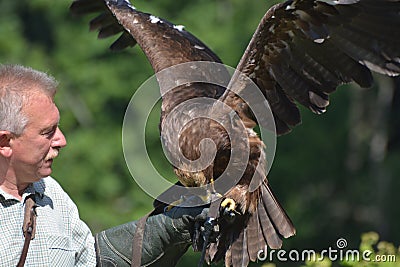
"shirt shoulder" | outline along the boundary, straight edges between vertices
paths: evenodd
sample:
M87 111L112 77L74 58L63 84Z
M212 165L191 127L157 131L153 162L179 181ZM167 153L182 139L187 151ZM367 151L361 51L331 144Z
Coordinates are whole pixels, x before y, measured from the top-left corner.
M48 177L42 178L40 181L33 183L34 188L38 191L60 191L64 192L63 188L61 186L53 177L49 176Z
M57 181L53 178L49 176L44 178L43 177L40 181L33 183L33 187L36 194L39 194L40 197L43 197L45 195L52 197L56 196L57 197L67 198L70 199L68 195Z

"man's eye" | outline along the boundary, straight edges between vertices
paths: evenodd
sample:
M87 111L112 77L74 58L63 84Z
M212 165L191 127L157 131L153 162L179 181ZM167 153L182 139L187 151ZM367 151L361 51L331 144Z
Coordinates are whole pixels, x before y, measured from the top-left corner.
M51 129L51 130L43 132L42 135L46 136L47 137L52 137L55 133L55 129Z

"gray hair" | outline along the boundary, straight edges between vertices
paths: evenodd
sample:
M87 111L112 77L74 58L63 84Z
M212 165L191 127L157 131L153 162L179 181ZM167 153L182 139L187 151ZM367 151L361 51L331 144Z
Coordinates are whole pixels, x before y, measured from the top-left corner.
M6 130L18 135L22 134L28 122L28 118L22 111L23 107L29 102L31 96L36 93L43 93L49 97L54 98L58 84L54 77L43 72L38 71L31 68L18 65L7 64L5 65L0 65L0 130Z

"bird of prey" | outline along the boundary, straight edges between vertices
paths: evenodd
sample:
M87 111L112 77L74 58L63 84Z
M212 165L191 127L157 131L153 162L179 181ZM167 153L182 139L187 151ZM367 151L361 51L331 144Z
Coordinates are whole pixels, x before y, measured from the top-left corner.
M222 195L223 200L233 200L223 203L218 219L219 231L218 236L206 249L206 259L208 263L224 260L226 266L247 266L250 261L256 261L258 252L267 246L274 249L281 248L282 240L295 234L295 227L271 191L266 175L266 159L263 142L253 129L260 123L247 101L240 97L241 93L255 89L248 85L254 82L271 108L278 136L287 133L301 121L298 105L302 105L317 114L324 113L329 103L328 97L339 85L353 81L363 87L370 87L373 81L371 71L393 76L400 74L400 0L289 0L276 5L269 9L261 20L236 69L248 78L244 79L234 74L227 87L199 82L182 83L162 96L161 119L160 125L162 142L170 154L177 153L175 145L187 159L193 161L201 157L201 139L213 140L215 151L214 158L203 170L191 171L181 166L174 166L179 182L187 187L204 186L218 180L228 166L233 149L250 150L240 177L228 176L237 182ZM99 31L99 38L121 33L120 37L111 45L111 50L119 50L138 44L149 60L156 74L181 63L194 62L212 62L221 63L221 59L202 42L186 30L163 19L137 10L126 0L75 0L71 7L72 12L78 14L101 12L90 23L90 29ZM207 107L209 114L221 113L222 120L231 121L228 127L212 119L202 118L190 121L181 127L182 121L187 114L175 113L173 119L166 120L174 108L185 102L200 97L214 99L225 105L221 108ZM207 71L188 68L187 75L225 75L225 70ZM228 136L227 131L241 132L241 138L234 140ZM221 215L227 210L235 214L234 220ZM224 113L224 106L236 112Z

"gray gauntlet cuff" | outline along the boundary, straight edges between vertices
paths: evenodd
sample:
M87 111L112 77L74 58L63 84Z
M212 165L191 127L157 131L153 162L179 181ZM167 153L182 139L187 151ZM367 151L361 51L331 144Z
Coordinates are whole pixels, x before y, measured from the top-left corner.
M190 231L193 227L194 217L202 212L202 208L173 208L172 210L164 214L153 215L148 218L145 226L144 237L142 245L142 253L141 266L157 266L164 267L175 266L179 259L187 250L191 243L191 236ZM130 266L132 257L133 244L134 242L133 238L137 223L138 222L135 221L105 230L95 235L97 259L98 259L98 266L104 267L113 266ZM196 213L192 210L188 211L188 209L196 209ZM184 214L186 210L191 215Z

